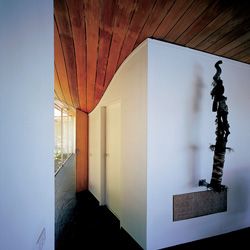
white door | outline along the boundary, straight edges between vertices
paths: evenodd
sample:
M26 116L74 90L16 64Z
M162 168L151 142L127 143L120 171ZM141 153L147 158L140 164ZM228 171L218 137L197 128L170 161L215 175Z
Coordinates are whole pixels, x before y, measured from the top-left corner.
M121 155L121 108L120 103L116 103L111 105L107 106L106 111L106 204L109 209L120 219L120 202L121 198L120 187Z

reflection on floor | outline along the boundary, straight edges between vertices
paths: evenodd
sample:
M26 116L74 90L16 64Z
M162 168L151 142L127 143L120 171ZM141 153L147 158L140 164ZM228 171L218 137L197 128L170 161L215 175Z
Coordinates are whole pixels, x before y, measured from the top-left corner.
M97 201L90 192L87 191L77 194L77 204L71 219L66 225L56 244L56 250L79 250L84 249L88 250L103 249L128 250L140 250L141 248L124 230L120 230L119 220L108 210L106 206L99 206ZM173 247L167 248L165 249L174 250L197 250L216 249L217 247L221 247L221 249L226 249L228 245L232 249L249 249L250 245L250 228L248 228L227 234L218 236Z

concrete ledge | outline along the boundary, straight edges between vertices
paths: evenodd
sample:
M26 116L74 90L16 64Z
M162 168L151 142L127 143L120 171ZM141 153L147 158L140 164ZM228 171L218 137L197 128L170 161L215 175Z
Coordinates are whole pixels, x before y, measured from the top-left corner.
M223 212L227 211L227 188L219 193L211 190L182 194L173 196L173 221L183 220L197 217L216 213Z

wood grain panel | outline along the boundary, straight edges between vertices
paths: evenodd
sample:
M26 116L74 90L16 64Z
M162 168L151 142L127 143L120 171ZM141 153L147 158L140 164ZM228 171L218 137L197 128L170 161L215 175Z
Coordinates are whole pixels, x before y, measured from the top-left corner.
M216 41L205 50L210 53L214 53L215 52L221 48L226 44L230 43L240 37L245 35L246 33L250 31L250 20L246 20L235 27L230 31L226 34L220 39Z
M248 55L247 55L241 59L241 62L248 63L249 65L250 61L250 56Z
M54 54L55 66L55 70L62 88L63 96L65 97L65 101L67 105L73 106L71 95L69 87L67 74L64 57L60 39L57 27L56 22L54 22Z
M212 48L211 51L221 48L221 44L220 40L223 39L222 43L227 43L232 41L230 37L235 35L234 34L242 35L241 26L244 26L244 22L245 20L245 25L250 22L247 20L242 19L244 18L239 18L237 19L229 20L226 24L222 26L214 32L206 39L197 45L196 48L201 50L205 50L208 52L210 52L209 48ZM231 40L226 40L229 39Z
M233 10L231 9L226 9L212 21L200 32L193 37L186 45L190 47L195 48L212 34L221 27L225 24L232 18L233 14Z
M76 191L78 192L83 191L88 189L88 115L85 113L77 109L76 112Z
M103 94L103 90L105 82L105 77L108 60L109 54L112 38L112 30L114 19L114 13L115 1L104 0L102 8L102 13L100 23L99 44L97 68L96 80L95 95L95 105L98 103L101 98Z
M58 75L55 67L54 70L54 89L57 99L58 99L63 102L66 103L67 103L63 95L60 82L59 81Z
M175 25L177 22L186 11L189 7L192 4L193 0L178 0L174 2L174 4L171 9L164 18L160 25L158 27L155 31L153 35L156 38L163 39Z
M59 101L59 98L54 88L54 98L58 99Z
M196 35L200 32L214 19L221 13L222 9L220 2L220 0L213 1L213 4L208 7L189 27L175 40L176 43L185 45L186 44Z
M231 42L223 46L223 47L216 51L216 54L220 55L224 55L229 57L235 55L237 52L238 49L238 52L243 51L239 48L241 45L243 46L247 44L249 45L250 43L250 32L248 32L243 35L235 39ZM236 50L236 53L233 51Z
M248 48L239 53L234 56L235 59L237 60L248 61L248 60L250 57L250 48Z
M78 94L77 77L76 68L75 53L74 42L72 37L72 33L70 20L69 17L68 8L65 0L56 0L54 1L55 7L55 17L57 24L64 55L65 63L68 77L68 81L70 89L73 104L75 108L79 108L79 99Z
M201 0L195 0L197 1L193 1L192 3L183 15L178 21L175 25L168 33L164 38L171 42L175 42L186 29L203 13L209 6L213 0L205 0L207 1Z
M137 40L140 33L154 5L154 1L150 0L138 0L136 4L135 12L132 19L122 47L118 62L118 68L130 53L131 53L135 46L136 40Z
M55 96L69 105L90 113L100 100L118 68L137 45L149 37L175 43L214 54L249 63L250 19L250 1L241 2L216 0L54 0L55 15L55 20L55 75Z
M84 6L82 1L76 0L67 0L67 4L68 6L70 19L72 27L72 31L75 49L76 67L78 88L79 100L80 109L87 113L87 102L86 104L87 96L87 80L86 57L86 44L85 31L84 10Z
M175 195L173 197L173 221L185 220L188 219L206 215L223 212L227 211L227 189L220 192L215 192L211 190L202 191Z
M102 97L105 91L104 90L104 86L100 84L97 84L96 82L95 93L95 100L94 107L98 104Z
M167 1L163 0L157 0L154 5L152 10L142 30L140 33L138 38L136 42L136 46L137 46L148 37L152 37L160 24L161 24L167 14L168 14L172 7L175 1L171 0Z
M88 0L86 0L85 3L86 34L87 48L87 108L88 112L91 111L94 107L94 95L95 89L96 73L98 54L99 31L99 24L100 12L101 5L99 4L99 0L94 1Z
M113 34L108 61L105 78L105 84L104 88L105 90L115 73L117 69L117 67L119 56L123 43L131 18L133 15L134 10L135 6L134 4L134 0L118 0L116 1L115 12L115 17L113 29Z

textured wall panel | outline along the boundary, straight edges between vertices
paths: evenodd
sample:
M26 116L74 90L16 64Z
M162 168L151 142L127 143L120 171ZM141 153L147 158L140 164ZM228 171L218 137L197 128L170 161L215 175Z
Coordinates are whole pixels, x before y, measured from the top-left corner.
M187 219L216 213L223 212L227 211L227 189L219 193L210 190L197 192L175 195L173 197L173 221L175 221Z

